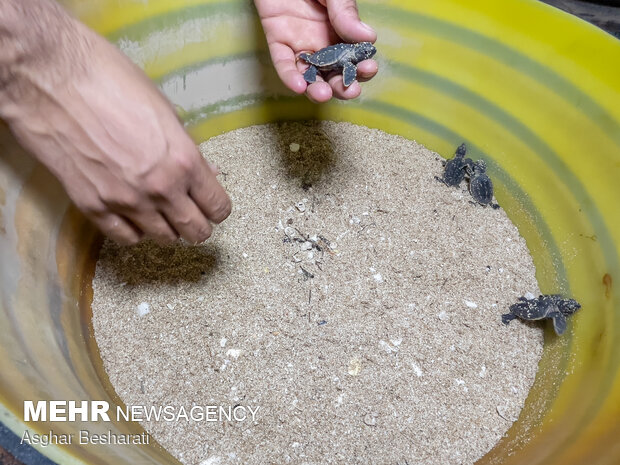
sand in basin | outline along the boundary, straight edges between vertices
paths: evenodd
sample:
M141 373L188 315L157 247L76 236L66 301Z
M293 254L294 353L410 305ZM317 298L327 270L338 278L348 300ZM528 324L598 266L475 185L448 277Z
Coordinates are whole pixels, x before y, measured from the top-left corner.
M233 212L205 245L160 247L148 242L128 249L107 242L102 249L94 281L93 319L96 338L112 384L126 405L185 407L233 409L247 414L246 418L199 420L199 408L193 420L142 422L154 438L184 463L200 465L253 464L470 464L490 450L517 418L534 379L544 340L540 327L516 321L504 327L500 315L524 293L538 293L534 267L525 243L503 211L474 205L465 185L451 189L433 178L442 174L441 157L412 141L348 123L312 122L250 127L215 137L200 147L206 157L221 167L221 180L233 199Z

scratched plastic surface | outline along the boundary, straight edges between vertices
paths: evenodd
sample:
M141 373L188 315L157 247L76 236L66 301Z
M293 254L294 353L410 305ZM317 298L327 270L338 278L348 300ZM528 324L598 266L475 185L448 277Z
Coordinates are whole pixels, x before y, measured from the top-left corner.
M65 2L81 19L116 43L157 82L175 104L196 141L243 126L282 120L314 118L349 121L415 139L446 157L463 141L467 142L473 156L486 159L499 201L519 228L533 254L542 291L570 294L582 303L583 309L571 319L566 336L557 339L547 327L545 349L538 376L519 420L497 446L480 460L480 464L608 465L620 463L620 207L620 43L594 27L533 0L488 0L415 2L408 0L360 1L361 16L378 29L379 76L364 86L363 100L315 106L284 91L270 65L260 27L248 1L166 0L77 0ZM21 407L23 399L98 399L118 401L106 377L90 332L90 283L100 237L70 205L58 183L20 151L5 129L0 128L0 419L21 435ZM48 447L41 452L62 464L154 464L177 463L158 446L73 446L64 448ZM123 423L103 424L55 423L55 432L93 431L140 432L138 425ZM51 424L28 425L34 431L49 431Z

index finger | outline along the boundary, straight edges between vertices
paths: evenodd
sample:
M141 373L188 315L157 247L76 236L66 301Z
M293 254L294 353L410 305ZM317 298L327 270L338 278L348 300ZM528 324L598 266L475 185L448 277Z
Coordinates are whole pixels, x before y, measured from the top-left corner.
M303 93L306 90L307 86L303 76L298 69L296 63L296 56L292 49L287 45L280 43L273 43L269 45L270 54L275 68L278 75L284 84L291 90L299 94Z

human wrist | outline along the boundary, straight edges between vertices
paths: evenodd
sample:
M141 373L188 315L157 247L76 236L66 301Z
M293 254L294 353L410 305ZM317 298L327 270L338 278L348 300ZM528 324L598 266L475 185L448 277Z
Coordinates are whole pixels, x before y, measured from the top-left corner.
M88 72L88 59L92 52L93 33L52 0L31 0L27 2L20 0L2 0L0 7L0 117L8 117L7 113L18 105L23 105L36 100L41 93L52 95L57 88L69 80Z

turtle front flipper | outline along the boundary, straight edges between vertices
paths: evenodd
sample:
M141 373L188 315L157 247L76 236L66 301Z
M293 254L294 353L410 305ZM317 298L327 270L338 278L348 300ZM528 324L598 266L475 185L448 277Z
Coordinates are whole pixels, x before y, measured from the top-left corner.
M305 81L310 84L316 82L317 73L317 69L314 65L310 65L308 69L305 71L304 76Z
M567 327L567 321L565 316L560 312L554 312L549 315L550 318L552 318L554 329L557 335L562 335L565 331Z
M345 87L349 87L355 80L357 76L357 68L353 63L349 62L344 65L343 70L343 83Z
M502 314L502 323L506 325L507 325L513 320L517 318L517 316L512 313Z

